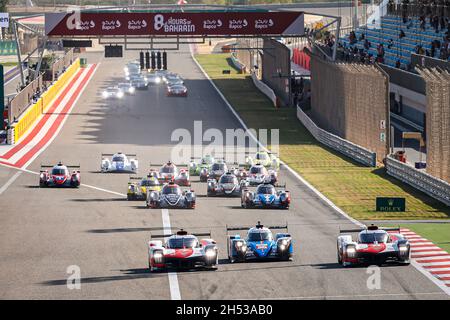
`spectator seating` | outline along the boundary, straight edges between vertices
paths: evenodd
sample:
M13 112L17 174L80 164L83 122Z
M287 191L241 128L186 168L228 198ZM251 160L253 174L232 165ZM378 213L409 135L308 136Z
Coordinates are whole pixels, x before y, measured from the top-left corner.
M430 25L427 18L425 32L420 27L420 23L417 17L412 18L407 23L403 23L401 17L388 15L381 18L381 29L372 29L365 26L357 29L355 32L358 42L355 44L351 45L348 36L340 40L341 44L346 47L353 47L355 46L359 49L364 49L364 40L359 40L363 32L366 39L371 43L371 47L367 51L375 57L377 56L377 47L381 42L384 46L385 54L384 60L386 65L394 66L399 59L404 69L410 62L410 55L415 52L416 45L422 45L423 49L431 52L431 41L438 40L442 43L447 29L441 30L437 33ZM400 30L403 30L406 36L400 39ZM440 53L439 49L436 49L435 57L439 58ZM388 42L391 38L393 41L391 48L388 48Z

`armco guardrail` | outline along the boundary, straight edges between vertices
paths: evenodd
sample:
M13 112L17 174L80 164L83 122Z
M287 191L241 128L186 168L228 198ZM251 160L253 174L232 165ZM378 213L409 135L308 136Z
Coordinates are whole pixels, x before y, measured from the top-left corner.
M387 156L385 166L388 174L403 182L408 184L417 189L442 202L448 206L450 206L450 184L427 173L416 169L409 165L399 161L390 156Z
M41 114L45 112L52 101L60 91L61 89L80 67L80 60L77 58L74 62L59 78L55 83L48 88L48 90L43 93L36 103L29 107L13 126L14 128L14 141L17 142L26 132Z
M271 100L273 105L276 107L277 107L277 98L273 90L263 82L260 80L258 78L255 72L252 72L252 79L255 86L265 95Z
M317 140L323 144L343 154L364 165L374 167L376 166L376 153L373 152L344 139L340 137L328 132L318 127L303 111L300 107L297 107L297 117L307 129L313 136Z

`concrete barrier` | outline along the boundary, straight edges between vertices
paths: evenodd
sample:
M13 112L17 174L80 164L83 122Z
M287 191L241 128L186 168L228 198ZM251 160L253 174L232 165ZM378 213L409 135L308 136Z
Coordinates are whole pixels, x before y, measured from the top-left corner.
M265 95L269 98L274 106L275 107L277 107L277 98L273 90L263 82L260 80L258 78L255 72L252 72L252 79L255 86Z
M68 81L78 70L80 67L80 61L78 57L67 70L60 76L58 80L53 83L41 96L37 102L29 107L20 117L17 122L12 125L14 130L14 141L17 142L30 128L38 118L42 114L47 110L51 103Z
M364 165L372 167L376 167L376 153L370 151L366 149L340 137L326 131L318 127L303 111L300 107L297 107L297 117L311 134L312 134L314 138L323 144L339 152Z
M423 171L418 170L408 164L406 164L395 159L390 155L386 157L385 166L387 173L391 176L425 193L450 207L450 184L443 180L437 178Z

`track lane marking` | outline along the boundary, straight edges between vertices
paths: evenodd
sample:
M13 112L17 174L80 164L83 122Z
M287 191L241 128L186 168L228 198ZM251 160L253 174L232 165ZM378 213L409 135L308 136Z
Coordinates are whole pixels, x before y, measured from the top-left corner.
M0 195L7 190L9 186L13 184L16 179L22 174L22 171L18 171L0 188Z
M181 296L177 274L176 272L168 272L169 286L170 290L171 300L181 300ZM171 227L170 218L168 209L161 209L162 213L162 220L164 232L164 235L167 237L171 235L172 234Z

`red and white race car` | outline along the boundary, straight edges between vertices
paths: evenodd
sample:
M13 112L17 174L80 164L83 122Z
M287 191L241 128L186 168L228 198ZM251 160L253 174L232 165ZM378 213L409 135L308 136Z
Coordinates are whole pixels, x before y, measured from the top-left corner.
M385 263L392 262L404 265L410 264L411 255L410 244L408 240L401 234L399 228L378 228L375 224L363 229L341 230L337 240L338 262L344 266L348 266L362 264L374 264L381 265ZM351 234L342 234L345 233L354 233L358 231L357 239L354 241Z
M80 186L80 171L78 170L69 171L69 167L70 168L80 169L80 166L66 166L60 162L56 165L42 165L40 170L39 185L41 187L71 187L76 188ZM47 168L51 168L50 172L46 167Z
M162 165L159 170L158 176L158 180L163 183L172 182L180 186L191 186L189 172L187 169L179 169L175 164L170 161Z
M214 269L218 262L218 249L215 241L211 237L210 233L204 233L190 234L182 229L175 234L165 235L151 235L151 239L148 243L149 267L152 272L160 270L165 270L169 268L177 268L192 269L196 267L204 267ZM162 240L152 240L156 238L167 238L164 244ZM201 235L209 238L198 240Z

